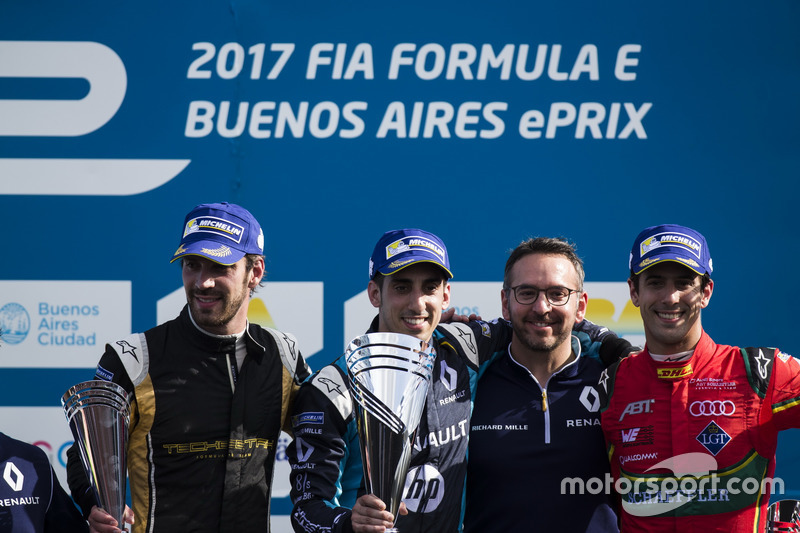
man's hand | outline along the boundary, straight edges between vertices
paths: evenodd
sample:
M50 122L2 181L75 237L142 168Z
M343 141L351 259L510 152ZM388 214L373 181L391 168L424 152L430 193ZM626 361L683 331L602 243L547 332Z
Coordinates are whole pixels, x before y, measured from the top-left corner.
M88 521L90 528L90 533L120 533L121 529L119 528L116 520L105 510L94 505L88 517ZM134 524L134 513L127 505L123 515L123 521L128 524Z
M386 529L392 528L394 521L394 516L386 510L386 506L382 500L371 494L366 494L358 498L352 510L351 518L353 529L355 533L384 533ZM401 503L399 513L403 515L408 513L405 504Z

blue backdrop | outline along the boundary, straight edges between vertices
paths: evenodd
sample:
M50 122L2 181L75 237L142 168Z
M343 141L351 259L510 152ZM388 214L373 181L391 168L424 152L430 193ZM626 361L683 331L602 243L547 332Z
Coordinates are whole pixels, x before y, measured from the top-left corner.
M576 242L591 282L624 282L631 241L644 226L669 222L693 226L708 237L715 268L715 293L702 321L713 338L725 344L778 346L790 354L800 354L793 328L797 251L792 246L799 171L800 4L792 1L644 5L634 2L430 2L378 3L365 1L292 3L261 0L142 2L4 0L0 5L0 222L3 228L0 317L7 332L26 308L29 334L0 348L0 426L23 431L19 407L55 408L66 387L90 377L104 339L156 325L159 302L181 286L178 267L170 264L186 212L198 203L226 200L244 205L260 220L266 234L267 282L282 286L284 312L273 309L267 295L260 316L296 334L303 348L305 331L283 315L320 313L320 342L311 342L310 362L316 369L339 354L344 341L345 302L365 289L368 255L383 230L419 226L440 235L448 245L456 282L499 282L508 250L530 235L565 236ZM784 435L776 473L787 481L787 491L799 489L797 433ZM616 316L608 326L633 334L638 326ZM288 498L276 498L277 513L289 512ZM43 438L57 455L56 437Z

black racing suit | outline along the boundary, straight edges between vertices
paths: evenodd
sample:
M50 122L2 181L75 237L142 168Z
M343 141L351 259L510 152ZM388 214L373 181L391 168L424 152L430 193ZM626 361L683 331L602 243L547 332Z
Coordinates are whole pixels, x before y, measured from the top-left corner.
M291 336L250 323L245 334L246 356L238 370L235 360L235 338L206 336L193 323L185 306L179 317L149 330L108 345L98 365L96 378L116 382L132 393L128 464L133 510L135 514L134 533L183 531L224 532L268 532L271 485L277 444L281 429L291 430L288 421L289 405L301 382L309 376L309 370ZM68 480L73 496L87 515L96 502L74 445L69 454Z
M403 533L450 533L460 530L464 512L467 442L471 412L478 376L496 356L504 354L511 339L511 328L505 320L493 322L472 322L468 324L439 324L431 340L437 356L421 422L417 431L403 497L410 514L397 517L396 527ZM291 496L294 506L291 519L295 532L352 532L351 509L357 496L363 492L362 466L353 405L346 384L346 371L342 357L317 373L303 385L293 406L293 423L295 439L286 451L291 467ZM597 354L601 339L614 334L585 320L580 327L586 331L575 332L584 346L584 354ZM376 317L368 333L378 330Z
M424 531L443 533L457 531L462 518L462 503L466 470L466 455L468 424L472 405L472 394L480 365L487 363L495 352L505 347L510 340L510 329L503 324L473 322L471 328L464 324L438 325L431 340L436 356L432 378L420 424L417 430L403 498L409 511L408 515L398 517L396 525L404 533ZM350 508L363 485L362 465L352 402L345 381L346 372L341 356L335 363L325 367L302 387L293 408L294 440L286 451L291 467L291 497L295 505L291 519L295 532L352 532ZM377 331L377 316L368 332Z

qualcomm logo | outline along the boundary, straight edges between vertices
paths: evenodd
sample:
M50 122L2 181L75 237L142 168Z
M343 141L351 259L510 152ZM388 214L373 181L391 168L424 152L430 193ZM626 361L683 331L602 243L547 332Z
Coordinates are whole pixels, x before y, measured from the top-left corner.
M21 491L23 487L24 477L17 467L10 461L6 463L6 465L3 474L3 478L12 490L16 492Z
M30 317L25 307L17 303L12 302L4 305L0 310L0 338L10 345L19 344L26 338L30 330Z
M108 123L118 111L125 97L127 86L127 72L119 56L107 46L96 42L44 41L0 41L0 78L76 79L87 80L89 92L80 99L0 99L0 136L76 137L92 133ZM162 185L176 176L189 164L191 160L11 158L0 158L0 194L33 195L130 195L142 193Z

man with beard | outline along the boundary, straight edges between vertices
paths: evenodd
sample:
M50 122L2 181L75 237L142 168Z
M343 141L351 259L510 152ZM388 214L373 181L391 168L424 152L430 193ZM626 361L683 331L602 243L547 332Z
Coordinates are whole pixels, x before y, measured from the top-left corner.
M247 210L233 203L200 204L186 216L182 238L172 261L180 260L187 303L177 318L149 330L107 345L96 371L96 379L115 381L131 394L131 421L127 455L133 511L127 510L125 520L133 524L134 533L184 531L225 532L269 532L269 507L275 455L281 429L291 430L288 418L289 405L300 384L310 372L291 335L249 323L247 314L250 298L264 277L264 238L260 225ZM88 518L92 532L119 532L120 524L98 506L74 446L69 452L68 473L71 492Z
M419 229L401 229L387 232L376 243L369 261L368 297L378 313L367 331L402 333L430 343L436 355L432 380L411 456L399 517L394 517L376 496L369 494L357 495L363 487L361 457L353 405L347 390L345 365L342 357L324 367L303 385L294 406L294 440L286 452L291 465L292 523L295 532L384 533L397 519L396 526L402 533L454 533L461 530L464 510L467 440L477 377L493 359L506 353L512 331L505 321L442 324L443 312L449 305L451 270L445 243L437 236ZM579 334L589 352L602 351L608 339L613 352L620 339L604 328L588 324ZM477 505L493 505L497 500L493 494ZM602 436L598 429L598 452L603 459ZM562 324L569 339L571 322ZM503 489L501 484L488 490L493 493ZM536 458L531 470L544 464ZM599 371L589 381L596 383Z
M467 532L546 531L575 532L617 532L617 519L608 494L571 494L562 488L565 478L604 479L609 471L599 419L599 398L595 386L604 366L599 358L581 356L581 346L571 330L584 319L588 298L583 289L584 274L582 262L571 244L559 239L535 238L521 243L511 254L506 264L501 296L503 317L511 322L513 333L511 343L501 357L488 368L479 381L470 431L465 528ZM617 350L624 353L630 346L626 341L615 338Z

